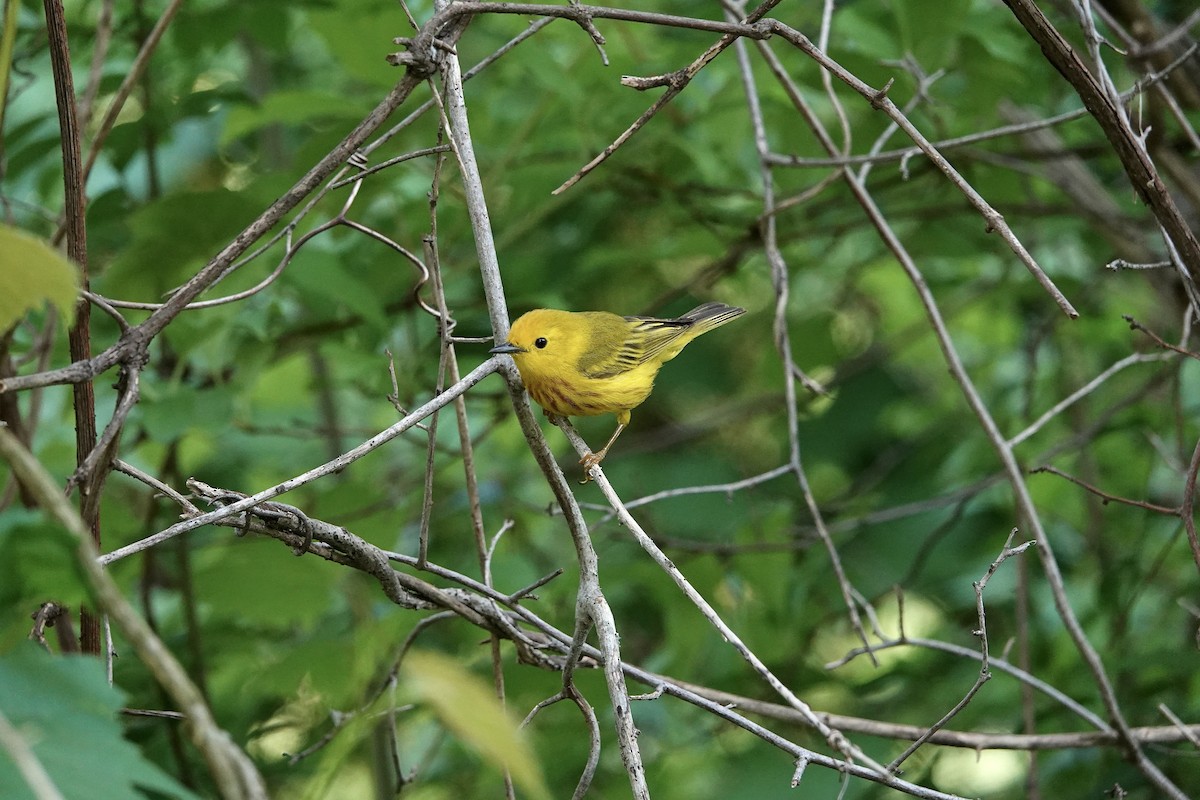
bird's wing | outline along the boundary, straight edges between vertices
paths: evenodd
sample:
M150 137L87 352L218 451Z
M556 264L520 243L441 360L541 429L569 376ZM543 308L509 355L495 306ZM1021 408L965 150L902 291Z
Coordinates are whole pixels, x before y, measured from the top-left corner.
M629 339L638 342L640 363L657 357L678 343L680 347L692 338L693 321L689 316L673 319L665 319L642 317L632 317L628 318L632 324ZM682 343L678 342L681 338L685 339Z
M583 356L578 364L579 369L590 378L608 378L627 372L656 357L688 331L691 321L687 319L663 319L644 317L625 317L630 326L623 332L623 339L604 342L594 342L592 347Z
M629 329L623 325L596 326L588 346L581 355L576 366L587 378L609 378L631 370L641 362L639 351L629 338Z

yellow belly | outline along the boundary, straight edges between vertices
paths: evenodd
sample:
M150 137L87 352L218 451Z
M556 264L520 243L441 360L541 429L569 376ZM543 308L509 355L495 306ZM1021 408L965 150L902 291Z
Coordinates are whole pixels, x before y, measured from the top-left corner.
M642 403L651 392L658 365L644 364L633 370L612 377L599 379L552 376L522 376L531 397L546 411L561 416L592 416L613 412L621 416Z

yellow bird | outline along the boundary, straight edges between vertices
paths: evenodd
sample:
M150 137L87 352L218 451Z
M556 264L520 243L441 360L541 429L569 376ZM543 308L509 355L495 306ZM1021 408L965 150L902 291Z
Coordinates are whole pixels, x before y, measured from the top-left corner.
M615 413L618 426L604 448L581 459L585 472L600 462L631 419L631 412L650 395L655 377L663 364L676 356L692 339L740 316L744 309L714 302L701 305L679 318L669 319L618 315L606 312L570 312L540 308L524 314L512 325L507 342L491 349L492 354L511 354L530 396L551 416L590 416Z

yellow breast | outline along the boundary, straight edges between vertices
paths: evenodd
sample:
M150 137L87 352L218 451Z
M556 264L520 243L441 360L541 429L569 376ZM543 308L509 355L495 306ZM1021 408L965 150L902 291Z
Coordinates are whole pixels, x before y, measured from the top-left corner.
M532 398L543 408L551 413L562 416L591 416L609 413L623 414L641 404L650 394L659 364L644 364L628 372L605 378L590 378L568 370L554 372L540 370L532 364L523 365L518 357L516 361L524 383Z

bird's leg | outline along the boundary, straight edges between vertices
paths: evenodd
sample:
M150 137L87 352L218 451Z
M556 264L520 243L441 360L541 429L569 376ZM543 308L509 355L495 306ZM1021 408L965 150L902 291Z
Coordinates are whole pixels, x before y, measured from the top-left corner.
M583 466L585 472L585 476L582 483L587 483L591 477L587 474L591 468L599 464L605 457L608 451L626 426L624 423L619 423L613 434L605 445L600 451L588 454L582 458L580 462Z

